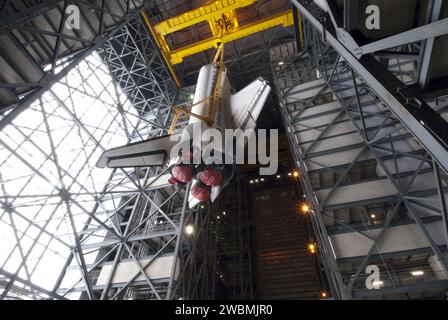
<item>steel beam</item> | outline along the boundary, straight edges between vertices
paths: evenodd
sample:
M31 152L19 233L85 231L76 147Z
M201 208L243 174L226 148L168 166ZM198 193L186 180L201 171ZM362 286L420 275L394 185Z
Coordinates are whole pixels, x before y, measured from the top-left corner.
M432 37L427 39L422 43L420 56L419 67L418 73L417 82L424 91L430 79L429 71L432 57L435 40L436 38ZM442 7L442 0L430 0L428 3L428 10L427 14L428 16L426 20L428 24L435 22L439 20L440 14Z
M1 269L0 270L0 274L8 278L15 278L15 282L16 281L30 287L31 288L58 300L68 300L68 299L56 293L49 290L43 288L35 284L28 280L23 279L20 277L16 276L5 270Z
M226 33L221 36L203 40L173 51L170 51L170 60L172 64L177 64L182 62L183 58L209 49L216 47L218 43L228 43L243 37L246 37L252 34L257 33L270 28L281 25L285 27L289 26L293 24L293 17L291 11L282 12L273 16L265 18L243 26L231 32Z
M446 201L445 194L444 189L445 191L444 184L442 178L442 173L439 168L438 164L434 162L433 164L435 177L436 177L437 189L440 202L442 220L444 225L444 229L446 238L446 243L448 249L448 209Z
M416 181L423 178L429 179L432 173L431 158L427 152L412 143L411 151L401 148L411 136L389 108L376 99L375 92L363 76L359 77L351 64L351 60L330 50L321 50L316 42L331 40L333 26L327 17L324 34L321 41L320 36L308 40L308 54L314 57L314 62L322 76L324 69L329 70L330 63L336 59L337 63L333 67L331 80L324 78L335 98L341 105L363 142L359 144L359 152L350 153L350 161L337 169L325 166L317 171L310 171L308 167L312 159L306 156L306 145L321 146L326 155L330 156L332 152L342 152L344 147L343 140L339 140L336 148L325 142L328 137L325 133L340 124L337 119L341 109L326 108L327 97L321 91L315 90L319 96L309 98L317 103L305 110L311 114L303 117L298 116L295 122L291 121L297 112L303 110L299 107L306 103L305 99L290 102L280 93L284 122L287 129L293 155L302 173L301 180L306 196L306 200L312 208L313 227L321 254L321 258L331 285L335 298L352 298L359 293L358 284L362 286L360 276L368 264L383 264L392 285L403 287L394 276L395 270L392 262L386 259L402 257L416 253L432 253L443 263L444 248L440 248L440 234L435 232L430 225L423 225L420 212L409 204L411 198L437 195L436 182L434 178L434 187L426 186L421 191ZM338 196L344 195L340 184L355 186L361 176L362 181L371 181L384 175L385 186L389 182L395 187L389 198L381 199L362 199L356 202L344 203L339 206L324 206L332 192L339 191ZM393 225L413 221L412 226L428 246L421 250L402 250L393 254L380 252L381 245L386 239L388 226ZM375 240L368 253L355 259L331 259L344 244L332 240L329 245L325 240L331 228L331 234L341 233L340 228L363 236L374 235ZM362 147L367 148L373 158L368 167L355 167L363 170L351 172ZM384 223L383 211L379 222L372 225L367 216L369 209L377 210L381 207L387 208L389 212L394 211L395 215L388 214ZM346 209L341 213L348 214L356 219L356 223L341 222L337 215L336 209ZM345 135L353 135L352 130L345 125L335 131L331 137L341 138ZM440 223L443 204L442 209L425 207L418 210L432 210ZM296 86L301 79L297 76L288 81ZM314 5L310 10L317 14L316 20L325 21L318 15L318 11ZM381 234L366 232L370 228L381 229ZM284 92L292 86L276 83ZM300 127L302 120L313 121L311 125ZM376 175L369 168L373 162L377 167ZM319 131L318 139L313 139L317 133L309 133L313 129ZM315 29L306 19L305 28ZM321 125L316 126L318 117L324 117ZM413 165L411 167L399 166L400 162ZM413 219L402 218L404 211ZM338 285L337 274L342 278L342 283ZM324 216L328 221L328 225L321 222ZM353 71L351 82L347 76ZM327 57L322 56L323 51L327 52ZM315 188L324 188L323 193ZM432 288L438 291L439 285ZM325 110L319 113L319 107ZM365 207L365 214L360 210ZM441 193L446 195L443 187ZM357 141L348 140L352 144ZM356 105L351 104L356 99ZM352 176L356 182L351 182ZM333 228L333 223L339 226ZM308 31L308 36L313 32ZM362 177L366 173L368 177Z
M442 280L438 281L426 282L416 284L408 285L404 285L396 287L385 288L374 290L353 290L353 298L359 298L381 296L394 295L408 293L420 292L424 291L428 291L436 289L446 289L448 286L448 280Z
M344 21L337 4L336 0L324 0L328 9L328 12L330 16L332 22L335 29L341 28L344 23Z
M345 60L353 69L369 86L385 104L427 150L446 172L448 172L448 125L444 119L439 115L423 101L419 101L421 107L416 107L412 105L398 92L400 88L404 87L403 83L388 71L378 62L374 58L367 56L358 59L343 45L338 41L337 37L320 22L323 13L314 8L310 8L304 4L304 1L292 0L293 3L318 31L321 35L325 35L325 37L329 43ZM441 21L448 29L448 18Z
M387 38L370 43L360 47L361 54L364 55L378 51L384 50L397 47L416 42L432 39L448 34L448 17L443 19L439 20L420 27L391 36Z
M83 60L94 51L98 48L103 45L118 32L121 28L127 24L139 14L140 8L131 12L123 17L123 21L110 30L99 36L94 40L90 41L91 45L83 50L64 68L59 73L48 74L44 81L39 84L40 88L27 95L22 99L19 102L10 112L6 114L0 122L0 132L17 117L22 112L26 109L39 97L53 85L68 75L71 70L77 66L79 62ZM70 37L65 35L64 35L64 37Z
M345 30L349 32L355 29L359 28L359 1L357 0L344 0L343 4L343 8L344 12L343 19L344 24L343 26Z
M9 146L2 138L2 145L10 152L3 164L15 155L32 172L29 182L36 176L50 186L50 190L41 195L19 192L15 195L8 195L7 188L3 190L4 206L15 212L14 202L33 202L34 198L43 196L42 204L36 202L34 206L40 206L39 211L47 208L48 199L60 200L53 213L63 209L64 214L56 224L69 220L69 228L75 237L75 242L71 244L61 242L70 248L76 247L68 256L54 287L54 291L68 293L83 292L82 298L130 297L134 284L144 285L144 289L153 290L154 296L163 296L162 283L147 279L144 283L132 281L123 285L112 284L110 276L107 285L99 289L94 284L94 277L106 261L115 259L110 254L116 253L116 265L130 257L135 260L157 251L155 244L160 243L165 251L176 245L176 237L166 240L179 230L175 211L180 195L179 189L171 194L148 187L165 172L162 168L129 172L125 170L114 170L101 191L96 191L95 186L84 186L79 179L81 174L87 175L90 183L96 180L90 163L98 149L102 151L108 142L105 138L124 134L128 141L140 137L162 134L168 120L171 102L175 95L175 86L155 47L151 45L150 36L136 10L132 12L133 18L112 34L113 38L97 44L102 51L101 57L109 63L113 79L106 82L96 74L106 72L101 61L96 66L91 55L80 67L76 63L93 51L78 54L69 65L74 71L71 75L81 79L81 90L75 89L62 77L56 85L64 88L69 95L62 98L57 89L43 94L41 102L33 112L41 112L43 119L40 125L36 119L34 128L11 127L15 133L8 131L3 134L13 142ZM37 263L32 270L28 268L27 256L38 242L39 234L53 235L54 229L46 230L47 224L54 221L51 213L43 227L33 219L25 218L28 228L36 225L40 232L36 239L31 238L32 244L23 248L18 242L24 237L28 238L13 222L10 227L16 236L22 260L18 273L24 267L28 277L33 275ZM81 94L93 103L100 101L114 114L106 124L99 118L97 124L84 120L86 106L79 107L77 99ZM74 160L61 162L64 139L74 132L79 132L80 145ZM77 262L82 276L70 289L61 289L60 286ZM37 160L28 160L26 145L34 147L43 158L42 163L36 164ZM57 186L53 185L51 175L42 169L44 163L54 165L57 175ZM33 138L44 132L48 139L50 154ZM173 231L151 226L156 219L162 219ZM53 122L66 123L67 132L59 135L54 131L58 128ZM96 263L87 264L86 256L97 254ZM80 167L74 163L81 156L86 162ZM12 289L17 278L12 275L8 285ZM160 128L152 124L152 117L160 122ZM16 132L21 139L16 145L13 138ZM99 87L93 88L89 80L95 80ZM129 100L124 103L122 98L129 93ZM132 102L136 110L127 111ZM79 228L80 221L85 221L85 225ZM133 63L129 64L129 57L134 57ZM110 132L118 126L119 132ZM127 183L131 189L122 188ZM44 244L46 250L52 247ZM101 101L103 94L107 100ZM120 46L112 47L113 42ZM106 203L114 208L105 207ZM104 241L98 243L98 237ZM67 69L61 72L67 74Z
M254 3L257 0L226 0L224 1L217 1L209 3L203 6L166 20L159 23L154 26L156 32L163 36L181 30L199 23L213 19L219 19L224 13L248 6Z

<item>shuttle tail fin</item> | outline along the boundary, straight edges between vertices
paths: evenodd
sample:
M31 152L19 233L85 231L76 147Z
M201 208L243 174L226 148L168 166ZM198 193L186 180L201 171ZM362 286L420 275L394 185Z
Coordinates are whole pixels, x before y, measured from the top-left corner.
M230 100L231 126L235 129L239 128L243 130L252 129L256 127L256 121L269 95L271 89L267 82L263 78L258 78L241 90L235 94L231 95Z

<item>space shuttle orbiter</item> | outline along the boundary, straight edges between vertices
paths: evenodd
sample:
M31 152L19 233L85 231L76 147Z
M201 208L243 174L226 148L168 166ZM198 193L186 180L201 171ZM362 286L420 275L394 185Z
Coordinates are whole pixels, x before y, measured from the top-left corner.
M103 168L163 166L167 165L171 176L169 182L174 185L182 185L191 182L189 201L190 209L201 202L214 201L233 176L235 169L235 164L228 161L216 161L218 153L223 157L235 159L235 150L230 154L221 144L206 135L207 129L213 128L222 132L226 129L240 129L244 131L255 128L257 119L269 95L271 89L267 82L260 77L235 94L231 94L231 86L223 60L222 46L220 46L212 64L205 65L200 69L191 110L187 110L175 107L176 114L175 119L168 135L130 144L105 151L97 162L97 167ZM181 133L174 133L173 128L181 112L190 114L189 123ZM180 144L188 146L181 151L173 154L172 149ZM197 154L212 154L208 157L201 156L199 161L191 161ZM244 145L237 145L236 148L244 148Z

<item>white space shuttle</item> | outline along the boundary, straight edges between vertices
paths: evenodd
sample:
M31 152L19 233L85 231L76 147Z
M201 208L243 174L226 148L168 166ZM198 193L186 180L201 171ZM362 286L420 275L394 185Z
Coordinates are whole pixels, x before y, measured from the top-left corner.
M168 135L130 144L105 151L97 162L97 168L168 166L169 175L168 182L174 185L185 185L191 182L189 201L190 209L202 202L213 202L232 178L235 170L235 165L226 161L221 164L216 160L218 153L227 158L235 159L235 149L230 155L223 145L226 141L218 142L203 134L207 129L214 128L222 132L226 129L255 129L257 119L269 95L271 89L267 82L261 78L256 79L239 92L232 94L231 85L223 61L223 53L220 46L213 62L201 68L198 78L191 110L175 108L176 112L186 113L190 116L188 124L180 133L172 132ZM187 146L178 152L171 150L180 144ZM213 157L203 157L206 150L212 150ZM199 161L190 161L198 155L200 156ZM244 145L236 145L236 148L244 148ZM178 117L173 122L173 129Z

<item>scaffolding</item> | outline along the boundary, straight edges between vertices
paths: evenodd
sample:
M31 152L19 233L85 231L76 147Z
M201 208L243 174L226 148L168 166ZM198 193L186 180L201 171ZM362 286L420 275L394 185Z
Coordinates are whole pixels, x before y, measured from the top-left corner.
M409 55L392 55L386 64L377 65L367 57L359 62L345 50L327 28L331 21L323 26L320 22L325 14L308 3L292 1L305 18L302 25L305 36L305 50L298 52L291 47L271 50L271 61L284 124L287 130L293 155L302 177L301 182L307 201L320 256L334 299L389 298L407 299L430 298L443 298L446 294L448 276L446 247L448 238L447 229L446 186L448 179L440 154L444 149L440 142L429 141L419 135L425 123L420 123L420 128L415 128L411 119L403 116L404 108L397 112L398 102L377 87L401 81L407 84L416 82L416 67ZM383 82L372 78L365 64L366 60L376 65L377 71L386 65L388 76L397 79ZM446 96L426 101L435 114L446 101ZM404 46L400 52L418 52L418 47Z
M58 66L54 73L49 67L49 84L38 91L24 96L17 106L2 114L1 151L1 211L0 216L2 243L0 263L0 298L5 299L185 299L202 293L186 285L196 279L202 279L202 272L191 270L201 250L191 250L194 242L201 243L202 228L207 228L208 207L203 206L191 211L187 206L188 188L175 188L163 180L166 167L135 169L97 169L95 164L102 151L112 147L165 134L172 118L171 109L174 101L188 103L188 91L177 89L139 13L141 8L132 11L90 47ZM185 224L194 224L194 234L187 234L184 229Z

